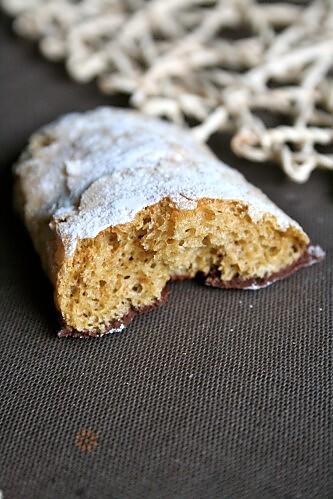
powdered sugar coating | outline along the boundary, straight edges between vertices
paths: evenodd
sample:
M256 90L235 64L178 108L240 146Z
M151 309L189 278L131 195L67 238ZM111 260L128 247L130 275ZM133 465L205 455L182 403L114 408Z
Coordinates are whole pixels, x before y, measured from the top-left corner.
M59 234L63 242L66 256L72 255L78 240L95 236L107 227L130 222L139 211L167 197L171 198L180 209L193 209L201 198L236 200L248 205L249 215L255 223L266 213L274 215L281 230L293 226L300 230L300 226L273 204L260 190L249 184L241 174L217 159L206 146L198 143L190 133L174 125L130 111L112 108L99 108L91 112L70 114L45 127L34 135L16 167L16 172L20 176L25 196L25 215L27 222L37 218L49 218L51 228Z

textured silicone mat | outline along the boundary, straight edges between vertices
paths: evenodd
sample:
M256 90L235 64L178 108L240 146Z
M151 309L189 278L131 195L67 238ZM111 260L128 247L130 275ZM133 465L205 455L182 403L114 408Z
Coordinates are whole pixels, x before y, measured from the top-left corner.
M154 312L137 318L124 333L95 340L59 340L56 336L57 326L53 311L52 292L21 224L12 213L10 168L31 132L41 125L68 111L92 108L99 104L123 102L99 96L93 86L79 86L69 81L62 67L42 61L32 46L14 38L4 20L0 32L0 111L1 206L0 271L0 486L4 499L204 498L328 498L333 496L331 476L331 431L329 417L331 413L332 293L333 203L332 175L317 172L306 185L291 184L273 165L251 165L232 157L219 135L212 142L213 149L220 157L238 168L293 217L300 221L316 243L320 243L327 253L326 260L262 291L228 291L204 288L195 283L174 283L168 304Z

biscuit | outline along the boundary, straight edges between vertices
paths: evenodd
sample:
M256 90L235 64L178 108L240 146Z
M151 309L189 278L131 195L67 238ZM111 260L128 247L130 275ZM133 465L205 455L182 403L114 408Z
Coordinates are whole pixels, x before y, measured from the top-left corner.
M310 246L308 237L300 226L277 207L258 189L247 182L241 174L218 160L206 146L197 142L189 132L169 123L131 111L111 108L99 108L90 112L69 114L34 134L15 167L15 202L31 235L35 247L54 286L56 305L60 313L63 326L59 336L98 336L123 329L135 314L154 307L163 300L167 283L171 280L201 276L208 285L229 288L258 289L322 258L321 248Z

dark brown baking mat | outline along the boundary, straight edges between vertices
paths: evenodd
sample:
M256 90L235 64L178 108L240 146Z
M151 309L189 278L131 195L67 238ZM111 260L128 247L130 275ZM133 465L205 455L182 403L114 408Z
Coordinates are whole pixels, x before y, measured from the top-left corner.
M332 304L333 192L331 176L317 171L306 185L291 184L273 165L250 165L231 156L219 135L212 142L219 157L239 168L250 181L262 188L279 206L302 224L315 243L323 247L327 254L324 262L298 272L286 280L259 292L224 290L202 287L193 282L175 283L165 306L135 319L124 332L93 341L60 341L56 335L58 325L54 315L52 292L22 227L11 213L10 166L30 134L38 127L65 112L86 109L114 101L98 95L94 86L79 86L71 83L62 68L43 61L31 46L11 36L3 22L0 28L0 191L0 405L0 488L5 499L137 499L142 498L217 499L325 499L333 496L331 473L331 400Z

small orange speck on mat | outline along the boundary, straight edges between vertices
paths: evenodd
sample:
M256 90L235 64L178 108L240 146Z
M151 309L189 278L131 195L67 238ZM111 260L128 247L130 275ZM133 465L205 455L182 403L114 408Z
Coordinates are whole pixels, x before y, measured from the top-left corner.
M96 432L95 431L90 429L83 428L77 432L75 438L75 445L82 453L89 454L95 450L98 444Z

